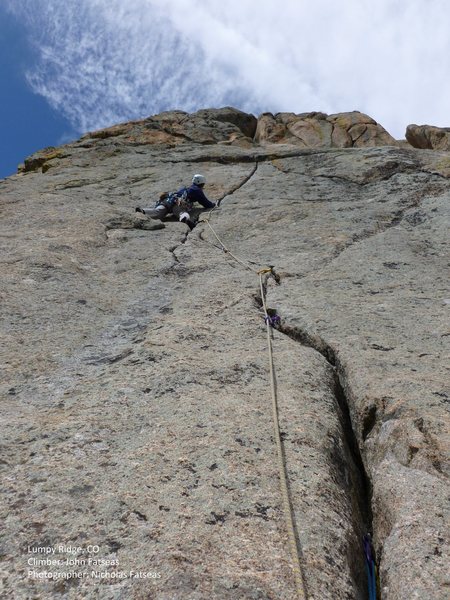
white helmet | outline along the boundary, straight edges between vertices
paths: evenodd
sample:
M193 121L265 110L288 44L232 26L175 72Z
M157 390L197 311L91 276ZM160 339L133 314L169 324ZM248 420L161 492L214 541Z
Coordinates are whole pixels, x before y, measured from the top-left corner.
M195 174L193 177L192 182L193 184L198 185L205 184L206 182L206 180L204 176L200 174Z

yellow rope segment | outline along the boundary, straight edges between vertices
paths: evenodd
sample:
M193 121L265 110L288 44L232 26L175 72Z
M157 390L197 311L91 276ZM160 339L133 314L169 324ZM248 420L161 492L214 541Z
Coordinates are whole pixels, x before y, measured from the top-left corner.
M293 511L290 499L285 456L281 438L278 414L278 408L276 379L273 355L271 332L270 318L268 313L263 280L263 276L272 272L272 267L259 269L256 273L259 277L262 305L265 317L269 360L269 367L271 387L273 421L275 437L277 447L278 463L283 506L292 560L296 587L299 600L307 600L307 595L304 578L301 567L299 546L297 540ZM229 254L233 259L246 269L255 272L251 267L229 251L210 224L209 219L216 206L209 213L207 218L201 221L206 223L209 227L225 253Z
M274 429L279 461L279 472L284 512L290 547L294 573L298 597L302 600L306 598L306 594L301 567L299 552L295 530L295 525L293 511L290 500L289 495L288 479L287 479L285 455L281 439L278 412L277 390L273 354L270 319L267 309L263 280L264 273L270 272L271 268L259 271L261 296L263 308L265 315L267 338L272 399L272 408Z

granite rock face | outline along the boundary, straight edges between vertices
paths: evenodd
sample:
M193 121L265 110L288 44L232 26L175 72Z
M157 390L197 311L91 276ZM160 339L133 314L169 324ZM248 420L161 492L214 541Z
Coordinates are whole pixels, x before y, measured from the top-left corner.
M2 248L2 414L1 591L5 598L178 599L294 599L296 590L279 481L279 465L272 420L266 334L258 270L273 265L263 284L269 310L281 318L273 339L280 426L306 596L310 600L368 598L362 536L371 531L378 560L382 600L447 599L449 586L448 379L449 307L447 242L450 198L450 156L447 152L398 147L371 118L353 112L340 115L263 115L258 119L227 107L190 114L176 111L90 133L73 144L44 150L27 159L19 174L0 182ZM151 205L161 192L179 188L198 171L207 177L206 195L221 200L220 209L200 214L194 231L169 217L163 224L133 212L136 205Z
M426 125L419 126L412 124L407 126L406 135L407 140L414 148L428 149L443 150L447 151L450 150L450 128L442 128Z
M279 113L274 116L270 113L265 113L259 119L255 139L262 144L269 142L274 143L285 142L307 148L332 147L341 148L392 145L397 145L396 141L382 126L365 114L355 111L353 112L328 115L318 112L300 114L288 113Z

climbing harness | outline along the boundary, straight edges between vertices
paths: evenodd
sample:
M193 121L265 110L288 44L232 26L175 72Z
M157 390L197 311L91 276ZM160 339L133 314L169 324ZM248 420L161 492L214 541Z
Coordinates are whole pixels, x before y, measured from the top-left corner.
M272 267L260 269L255 273L259 276L261 299L266 327L272 404L272 408L274 431L277 449L279 473L283 506L290 548L298 600L307 600L307 594L305 581L300 559L301 553L290 496L287 473L285 453L282 442L279 421L276 379L273 355L271 329L277 327L281 320L277 314L269 314L266 301L266 295L264 285L264 276L272 276L279 281ZM222 241L210 223L210 216L220 204L220 200L215 207L209 212L207 217L199 221L207 224L224 252L246 269L255 272L251 267L231 252Z
M155 207L162 205L169 209L172 209L174 205L182 206L185 204L190 205L187 199L188 193L187 188L183 188L176 192L168 192L164 194L160 199L156 201Z

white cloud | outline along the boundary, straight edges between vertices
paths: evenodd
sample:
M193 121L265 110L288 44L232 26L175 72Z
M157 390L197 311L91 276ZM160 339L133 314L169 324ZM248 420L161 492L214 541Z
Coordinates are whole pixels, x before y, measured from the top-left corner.
M5 0L28 29L37 51L37 62L27 75L33 89L44 96L54 108L64 114L80 132L174 108L190 111L209 106L233 105L256 114L265 110L301 112L316 110L331 112L358 110L368 113L397 137L402 137L407 123L429 123L442 126L450 125L448 102L450 95L450 13L445 0L301 0L108 0L41 0L37 12L35 0Z

